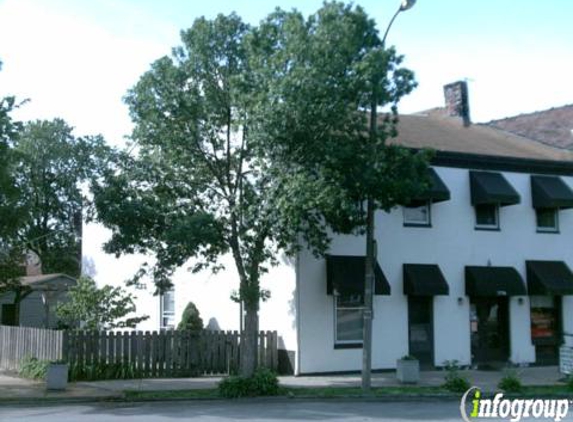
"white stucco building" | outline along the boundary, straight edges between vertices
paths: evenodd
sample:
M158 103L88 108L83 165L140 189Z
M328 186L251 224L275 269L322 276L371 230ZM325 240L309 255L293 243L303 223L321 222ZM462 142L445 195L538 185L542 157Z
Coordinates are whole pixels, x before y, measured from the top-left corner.
M377 251L376 292L374 297L373 352L372 369L378 370L395 368L397 359L408 354L416 356L424 366L442 366L446 360L457 360L461 365L532 364L555 363L563 332L573 333L573 212L573 152L558 149L487 126L469 124L467 89L463 81L445 87L446 108L400 117L399 138L390 141L411 148L431 148L437 151L432 162L434 185L430 192L407 207L397 207L388 213L379 211L375 216ZM278 330L281 348L288 351L293 370L299 374L360 371L362 352L362 297L364 278L365 238L357 236L335 236L328 257L319 260L307 251L283 262L263 278L262 285L273 293L270 300L261 304L260 329ZM153 316L139 328L160 329L177 323L188 300L196 304L206 325L213 329L236 330L240 328L240 306L230 300L231 292L238 287L238 279L229 258L226 271L213 275L209 273L191 274L182 269L174 276L174 293L161 298L142 292L140 309Z

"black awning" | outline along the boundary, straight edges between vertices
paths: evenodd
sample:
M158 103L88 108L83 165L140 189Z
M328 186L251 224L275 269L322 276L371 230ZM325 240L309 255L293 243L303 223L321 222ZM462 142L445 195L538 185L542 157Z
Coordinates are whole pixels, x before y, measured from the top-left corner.
M501 206L518 204L520 201L520 196L516 191L509 183L501 173L487 172L470 171L470 177L471 199L472 205L493 204L497 204Z
M430 184L429 188L425 191L412 200L412 203L432 201L433 203L451 200L450 199L450 192L448 188L433 168L428 168Z
M560 177L552 176L531 176L532 201L534 208L573 208L573 191Z
M515 268L511 267L473 266L465 266L465 279L466 295L471 296L491 297L492 296L511 296L526 295L525 285L522 278Z
M352 256L326 255L327 277L327 294L332 295L335 288L340 295L356 294L364 294L365 268L365 257L361 256ZM390 295L390 286L378 263L375 264L375 282L374 293L377 295Z
M414 296L424 296L445 295L449 295L449 287L438 265L424 264L404 264L403 267L404 289L404 294Z
M528 290L530 295L569 295L573 294L573 274L567 265L562 261L526 261L526 266Z

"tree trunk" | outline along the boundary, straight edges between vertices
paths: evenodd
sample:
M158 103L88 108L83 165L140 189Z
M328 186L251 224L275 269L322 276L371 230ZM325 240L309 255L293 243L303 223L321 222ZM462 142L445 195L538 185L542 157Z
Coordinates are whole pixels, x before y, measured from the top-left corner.
M247 301L245 309L246 310L245 319L245 326L241 338L240 353L240 375L244 377L251 377L254 373L257 367L258 347L258 310L256 306L249 305Z

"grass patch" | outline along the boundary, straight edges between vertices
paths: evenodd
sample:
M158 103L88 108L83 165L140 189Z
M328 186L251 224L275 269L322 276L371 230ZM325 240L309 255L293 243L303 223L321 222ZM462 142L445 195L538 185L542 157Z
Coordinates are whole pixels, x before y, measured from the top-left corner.
M124 396L126 400L142 401L149 400L159 400L212 399L223 398L215 387L211 389L169 390L161 391L124 390ZM279 387L278 396L299 397L331 398L344 397L357 397L364 396L361 387L297 387ZM427 394L445 394L449 392L440 387L430 387L402 386L400 387L380 387L371 389L371 396L378 397L382 397L396 395L411 395L413 396Z

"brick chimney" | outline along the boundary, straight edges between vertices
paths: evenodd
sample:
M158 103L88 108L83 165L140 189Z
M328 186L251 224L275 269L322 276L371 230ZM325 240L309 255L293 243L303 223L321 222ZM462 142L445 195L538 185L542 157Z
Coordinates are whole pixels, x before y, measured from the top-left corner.
M444 86L445 106L447 114L453 117L462 117L463 125L466 127L470 126L471 122L469 108L469 99L467 83L466 81L456 81L458 82L451 83Z

